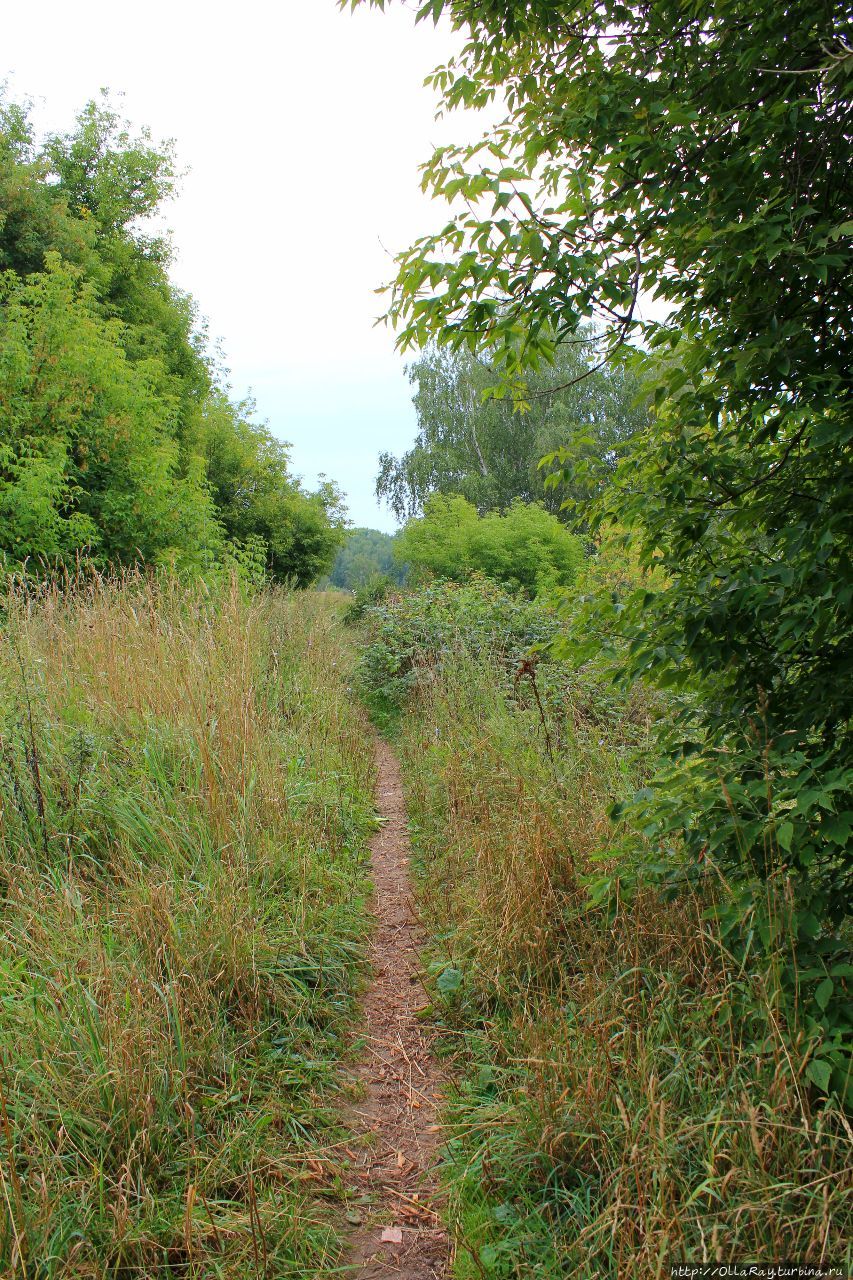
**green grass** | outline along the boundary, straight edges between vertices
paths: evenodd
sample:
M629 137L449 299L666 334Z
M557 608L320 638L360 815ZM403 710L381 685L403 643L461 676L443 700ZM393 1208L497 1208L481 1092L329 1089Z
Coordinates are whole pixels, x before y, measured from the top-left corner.
M65 598L51 592L10 597L0 663L0 931L0 1272L11 1277L316 1277L336 1268L340 1246L323 1198L334 1195L339 1169L334 1073L359 978L365 929L366 836L373 822L371 750L364 717L347 692L352 657L334 606L321 596L270 595L247 600L235 589L218 597L132 580L122 584L95 582Z
M460 1081L447 1109L450 1138L445 1167L457 1280L667 1276L674 1261L793 1260L851 1265L851 1130L837 1107L818 1098L805 1075L809 1051L793 1012L781 1000L771 960L739 967L704 914L708 903L688 893L671 900L642 882L633 897L620 897L618 843L608 813L645 775L650 719L664 709L638 690L627 700L598 685L594 673L543 662L537 672L539 703L500 632L487 644L488 618L471 643L473 624L418 652L420 607L411 600L391 618L383 613L367 640L367 674L382 669L373 690L398 708L397 730L414 837L420 900L432 938L428 959L436 1010ZM589 887L606 873L617 893L592 906Z
M358 664L336 603L321 595L217 593L133 579L8 597L0 669L0 1273L25 1280L124 1277L317 1277L338 1271L346 1167L336 1073L362 972L373 769L368 721L349 690L359 682L398 737L407 784L435 1005L460 1082L448 1105L447 1189L457 1280L666 1275L673 1260L789 1259L843 1263L850 1231L850 1129L837 1108L822 1104L806 1078L808 1045L767 964L736 965L694 896L668 900L652 885L590 905L590 882L621 870L608 809L644 776L650 721L666 708L639 691L626 700L600 684L593 670L573 671L545 659L528 671L519 667L529 644L555 628L540 609L485 588L439 590L389 605Z

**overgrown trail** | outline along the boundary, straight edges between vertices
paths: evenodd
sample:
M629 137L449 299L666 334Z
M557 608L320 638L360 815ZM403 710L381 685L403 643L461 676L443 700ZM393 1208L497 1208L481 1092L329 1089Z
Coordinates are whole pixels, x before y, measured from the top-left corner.
M358 1152L357 1172L369 1201L363 1221L351 1235L349 1261L354 1278L404 1277L408 1280L438 1280L447 1274L448 1240L436 1213L435 1160L439 1137L437 1107L442 1075L416 1013L425 1000L418 978L420 932L414 916L409 872L410 846L398 761L390 747L377 740L376 750L378 770L377 802L383 823L371 842L372 869L375 888L374 912L376 925L371 954L373 980L364 1000L366 1053L356 1073L364 1091L355 1106L354 1124L364 1137Z

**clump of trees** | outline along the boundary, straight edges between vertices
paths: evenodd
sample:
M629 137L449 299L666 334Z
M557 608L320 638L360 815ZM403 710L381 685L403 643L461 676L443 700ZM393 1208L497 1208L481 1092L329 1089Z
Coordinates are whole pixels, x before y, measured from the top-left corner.
M408 577L408 566L402 563L395 553L396 536L369 528L353 528L347 532L345 541L338 551L329 576L330 584L342 590L355 591L381 579L398 586L403 585Z
M7 567L86 560L102 567L143 562L201 573L231 562L276 578L308 583L329 567L344 533L340 494L330 483L309 494L289 471L287 448L253 417L251 403L233 403L205 350L193 303L168 280L170 249L165 237L152 232L152 220L173 189L175 170L171 148L154 144L147 132L133 137L107 103L88 103L71 132L37 141L24 108L0 98L0 555Z
M462 496L435 494L426 499L423 516L410 519L398 536L397 553L417 573L449 581L463 582L476 573L531 596L572 584L585 558L581 541L540 505L516 500L504 511L479 514L475 506Z
M553 363L531 374L527 391L528 411L519 416L511 399L493 397L497 371L490 361L465 348L451 348L430 344L408 367L418 425L416 443L402 457L381 453L376 491L400 519L421 513L429 494L461 494L481 512L505 510L515 499L539 503L561 518L566 490L559 491L547 483L549 469L541 466L543 457L561 449L585 466L583 477L579 466L570 486L571 495L581 501L594 494L615 470L621 447L648 421L649 409L636 373L624 366L594 368L595 337L590 331L576 343L555 346Z

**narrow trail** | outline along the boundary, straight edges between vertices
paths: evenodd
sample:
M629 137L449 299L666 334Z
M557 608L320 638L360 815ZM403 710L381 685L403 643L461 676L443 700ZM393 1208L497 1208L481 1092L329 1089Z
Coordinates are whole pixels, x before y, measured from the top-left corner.
M419 952L422 936L413 911L409 867L411 850L398 762L392 749L377 739L377 803L383 823L371 842L375 929L370 955L373 977L363 1003L366 1050L355 1073L362 1095L353 1106L352 1124L360 1136L355 1173L369 1202L361 1223L351 1232L347 1262L354 1280L444 1280L448 1273L448 1240L436 1212L435 1160L440 1137L436 1114L443 1077L417 1013L426 1000L419 979Z

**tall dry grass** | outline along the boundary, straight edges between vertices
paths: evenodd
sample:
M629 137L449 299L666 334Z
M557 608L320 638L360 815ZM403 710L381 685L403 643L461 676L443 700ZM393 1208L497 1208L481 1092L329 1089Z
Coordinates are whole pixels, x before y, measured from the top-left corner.
M548 736L536 699L486 658L460 647L444 657L437 675L418 684L400 730L424 910L434 940L435 999L463 1076L449 1111L451 1131L447 1168L459 1280L487 1277L665 1277L674 1261L795 1260L851 1266L851 1131L839 1109L821 1106L804 1076L804 1040L780 1002L771 964L750 969L736 963L705 916L706 903L688 895L670 902L650 885L624 901L618 891L598 907L588 905L588 879L617 868L608 809L637 781L643 762L642 724L592 714L567 671L562 695L555 675L546 705Z
M19 589L4 600L0 708L0 1271L9 1277L317 1276L336 1266L337 1244L320 1202L327 1176L316 1152L334 1136L329 1108L334 1064L358 972L364 931L365 837L372 820L372 761L364 720L346 690L351 657L334 609L321 596L243 595L236 583L216 594L132 576L121 582L90 579L68 591Z

